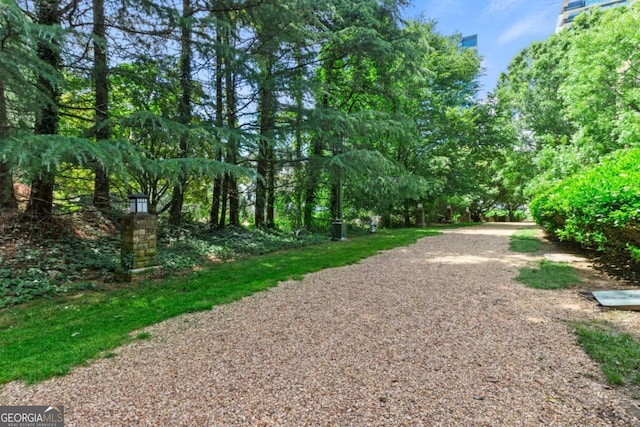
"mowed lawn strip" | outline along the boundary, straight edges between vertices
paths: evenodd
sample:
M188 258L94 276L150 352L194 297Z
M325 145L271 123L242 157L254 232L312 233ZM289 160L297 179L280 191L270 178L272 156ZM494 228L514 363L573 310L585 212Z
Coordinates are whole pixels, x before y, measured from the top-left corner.
M384 250L413 243L419 238L440 234L432 229L395 229L382 230L374 234L351 238L347 241L328 243L283 251L209 266L198 272L166 280L114 285L99 291L89 291L47 299L41 299L0 311L0 384L19 379L32 383L69 372L73 368L93 359L112 356L111 350L131 340L131 332L144 327L184 313L211 309L215 305L228 303L274 286L287 279L301 279L305 274L323 269L351 264Z
M510 239L510 249L512 252L525 253L533 253L539 251L542 243L538 236L538 228L522 228L513 233Z

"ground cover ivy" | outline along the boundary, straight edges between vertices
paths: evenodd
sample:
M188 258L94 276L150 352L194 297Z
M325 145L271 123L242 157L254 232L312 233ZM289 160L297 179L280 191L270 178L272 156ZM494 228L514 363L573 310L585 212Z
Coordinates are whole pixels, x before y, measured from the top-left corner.
M23 303L38 297L47 297L80 289L89 289L113 280L114 272L120 264L120 239L118 231L89 239L70 234L63 236L40 236L36 233L26 234L23 232L4 236L0 273L0 307ZM239 227L216 231L212 230L205 224L189 224L182 227L171 227L161 222L158 237L158 263L166 274L172 274L214 261L220 261L314 244L328 239L325 233L289 232L274 230L247 230Z

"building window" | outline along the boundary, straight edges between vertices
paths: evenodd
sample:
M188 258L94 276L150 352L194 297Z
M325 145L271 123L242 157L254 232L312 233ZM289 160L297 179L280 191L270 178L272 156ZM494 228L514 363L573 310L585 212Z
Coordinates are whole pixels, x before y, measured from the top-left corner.
M464 48L477 48L478 42L477 35L471 35L473 36L469 36L463 37L460 41L460 46Z
M604 3L608 0L585 0L585 4L587 7Z
M565 23L569 23L573 21L580 13L580 12L576 13L569 14L565 21Z
M565 11L571 10L579 8L584 7L584 0L576 0L578 1L573 1L569 2L565 8Z

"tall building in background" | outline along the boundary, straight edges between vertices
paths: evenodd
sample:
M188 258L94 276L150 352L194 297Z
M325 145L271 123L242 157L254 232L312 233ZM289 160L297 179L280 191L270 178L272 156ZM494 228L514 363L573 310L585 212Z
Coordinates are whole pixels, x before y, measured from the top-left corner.
M478 38L477 33L473 35L461 37L458 43L460 47L464 49L469 49L473 51L478 55ZM471 83L469 87L473 92L473 98L477 99L479 88L479 83L477 79Z
M556 33L560 32L561 30L570 26L575 17L584 11L594 7L606 8L623 5L629 5L629 0L563 0L562 8L557 21L556 29Z
M464 48L468 48L477 50L478 44L478 38L477 34L473 34L475 35L466 36L461 38L460 42L460 46Z

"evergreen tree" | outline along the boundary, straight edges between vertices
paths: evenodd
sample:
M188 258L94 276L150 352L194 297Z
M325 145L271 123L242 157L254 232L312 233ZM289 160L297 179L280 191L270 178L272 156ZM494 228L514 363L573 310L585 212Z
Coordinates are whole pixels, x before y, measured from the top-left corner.
M59 87L47 76L40 74L37 79L37 84L41 91L47 95L47 101L43 102L36 113L34 132L37 135L58 135L59 119L59 108L58 104L60 93ZM43 168L31 183L31 191L27 213L32 217L45 219L50 218L53 212L54 187L56 171L52 168L48 169ZM44 26L60 26L60 0L37 0L37 23ZM55 40L46 41L40 40L37 47L38 57L43 63L47 64L56 72L60 72L61 66L61 58L60 47Z
M18 206L13 190L13 175L15 163L7 160L18 154L20 145L8 138L33 127L34 106L43 103L50 102L45 93L40 92L35 84L35 76L39 75L43 79L55 79L57 75L46 62L41 61L38 56L37 41L44 43L60 35L57 30L49 26L32 22L13 0L0 4L0 74L3 78L0 82L0 149L0 209L13 209Z
M18 207L13 188L13 179L10 165L6 162L0 160L0 210L5 209L14 209ZM9 133L9 123L7 109L7 103L5 93L5 87L3 82L0 82L0 141L8 137Z
M178 109L178 122L186 126L190 125L192 113L192 79L191 72L192 50L192 37L191 22L193 15L191 0L183 0L182 5L182 18L180 24L180 57L179 61L180 85L180 93ZM187 184L186 174L180 174L179 181L174 185L173 190L169 218L171 223L177 225L181 223L182 219L182 210L184 203L184 194ZM187 137L183 136L180 141L179 157L184 158L189 157Z
M111 135L109 120L109 95L107 49L107 45L105 15L105 7L104 0L93 0L93 37L94 59L93 76L95 88L95 136L98 143L103 143L109 139ZM100 209L110 208L110 182L108 172L100 163L96 162L94 169L95 176L94 185L93 205Z

